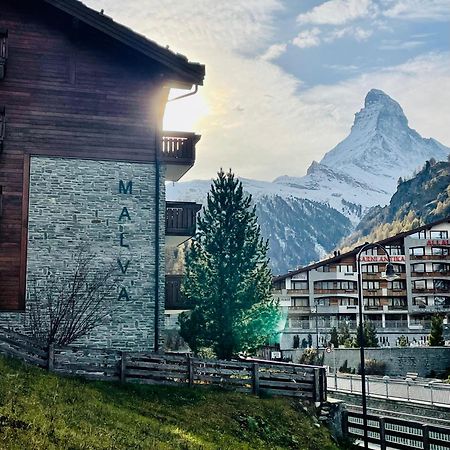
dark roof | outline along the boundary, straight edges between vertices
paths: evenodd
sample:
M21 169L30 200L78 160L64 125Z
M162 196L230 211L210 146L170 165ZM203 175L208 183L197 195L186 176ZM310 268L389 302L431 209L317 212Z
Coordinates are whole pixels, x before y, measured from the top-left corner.
M338 262L343 258L357 254L362 245L356 247L352 250L342 254L305 266L293 271L291 271L286 274L276 276L273 278L273 282L280 281L298 273L305 272L330 263ZM417 228L408 231L402 232L398 234L388 238L375 242L377 244L385 245L403 238L407 236L421 231L426 230L436 225L446 222L450 222L450 215L445 218L434 222L432 222Z
M77 19L81 22L105 34L127 46L132 48L150 59L154 60L167 67L177 74L184 83L202 85L205 74L205 66L197 63L189 62L185 56L171 51L146 38L127 27L116 22L109 17L88 7L78 0L42 0L45 2Z

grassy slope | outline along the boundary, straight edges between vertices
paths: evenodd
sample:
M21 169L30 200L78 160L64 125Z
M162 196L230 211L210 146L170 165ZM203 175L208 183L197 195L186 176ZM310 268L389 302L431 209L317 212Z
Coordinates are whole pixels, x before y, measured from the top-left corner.
M141 386L84 381L79 379L57 377L39 369L25 366L18 362L0 357L0 449L226 449L267 449L286 448L328 450L337 450L324 427L317 428L297 403L286 399L259 399L252 396L216 390Z

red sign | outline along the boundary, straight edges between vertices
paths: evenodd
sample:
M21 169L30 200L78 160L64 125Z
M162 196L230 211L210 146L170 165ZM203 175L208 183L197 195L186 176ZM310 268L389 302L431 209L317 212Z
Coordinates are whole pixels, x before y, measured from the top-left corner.
M449 246L450 244L450 240L428 240L427 242L427 246Z
M385 255L367 255L365 256L361 256L361 262L365 262L367 263L372 262L377 263L384 262L388 263L388 257ZM403 255L394 255L389 257L392 263L400 263L405 262L405 256Z

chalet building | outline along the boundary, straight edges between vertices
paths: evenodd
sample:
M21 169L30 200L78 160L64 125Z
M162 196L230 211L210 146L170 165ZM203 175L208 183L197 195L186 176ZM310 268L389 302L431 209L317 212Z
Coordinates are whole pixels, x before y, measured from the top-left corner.
M450 217L443 220L394 236L379 242L388 251L398 278L392 282L383 279L387 258L381 249L370 249L361 255L361 262L364 320L373 322L376 326L380 345L395 346L399 337L404 335L412 345L425 345L429 334L432 314L439 313L445 317L444 322L449 324L450 310ZM278 298L286 320L281 342L281 349L291 349L299 345L310 336L315 347L317 337L321 346L329 340L331 328L347 324L351 333L355 334L358 323L358 295L357 288L358 278L356 258L359 248L347 252L274 278L273 285L273 295Z
M88 339L90 345L131 350L160 350L165 306L165 246L178 244L193 235L198 205L191 203L170 203L165 201L165 181L177 181L194 165L196 144L200 137L196 134L162 130L163 117L170 88L192 89L203 83L205 68L149 40L75 0L0 0L0 326L25 327L26 311L30 308L32 284L42 291L47 276L64 274L72 264L80 245L86 246L95 255L118 265L120 281L113 298L116 307L102 326L92 332Z

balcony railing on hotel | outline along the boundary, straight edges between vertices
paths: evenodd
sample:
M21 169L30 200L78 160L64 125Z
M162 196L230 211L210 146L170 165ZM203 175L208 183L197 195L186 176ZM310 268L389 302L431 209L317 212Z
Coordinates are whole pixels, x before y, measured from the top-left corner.
M200 140L200 136L190 132L186 132L164 131L162 139L162 151L163 159L168 162L185 163L193 164L195 160L195 145Z
M198 212L201 208L201 205L191 202L166 202L166 235L179 236L187 236L189 237L194 235L196 230L196 217Z
M183 276L181 275L166 275L165 280L165 310L177 310L190 309L189 304L181 293L181 284Z

